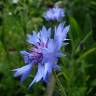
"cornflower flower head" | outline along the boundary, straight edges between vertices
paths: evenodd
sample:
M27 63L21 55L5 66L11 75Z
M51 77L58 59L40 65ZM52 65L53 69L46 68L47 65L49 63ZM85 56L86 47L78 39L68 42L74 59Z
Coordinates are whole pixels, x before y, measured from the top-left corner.
M45 12L44 17L47 21L52 21L50 20L54 21L57 20L55 21L60 21L64 16L64 12L63 8L55 7L54 8L50 8Z
M64 55L63 54L60 50L60 49L62 46L64 40L65 42L67 33L69 30L69 26L64 27L64 25L63 24L59 24L55 29L54 36L54 38L51 38L51 30L49 27L48 31L44 26L40 32L36 33L37 32L33 32L33 35L28 35L28 39L27 40L29 44L33 45L32 50L28 52L29 51L23 51L19 52L23 55L24 59L24 63L25 61L26 65L20 68L14 69L13 72L14 70L14 75L15 77L20 76L21 76L21 82L25 80L29 75L31 72L33 65L37 64L38 66L38 70L33 80L29 86L30 88L32 85L32 84L37 82L41 80L42 79L46 82L48 82L48 79L52 72L52 70L60 70L60 68L58 64L57 66L58 58L59 58Z

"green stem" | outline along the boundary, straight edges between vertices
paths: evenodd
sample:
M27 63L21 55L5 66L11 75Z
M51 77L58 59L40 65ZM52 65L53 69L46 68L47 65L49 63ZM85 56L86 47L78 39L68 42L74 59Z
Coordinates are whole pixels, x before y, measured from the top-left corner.
M55 85L55 79L53 75L52 76L51 74L50 79L47 86L46 96L53 96L54 89Z

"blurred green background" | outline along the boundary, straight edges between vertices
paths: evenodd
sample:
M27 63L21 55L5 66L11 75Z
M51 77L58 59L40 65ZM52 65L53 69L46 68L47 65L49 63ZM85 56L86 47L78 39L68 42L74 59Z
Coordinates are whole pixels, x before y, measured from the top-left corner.
M56 0L0 0L0 96L96 96L96 0L60 0L62 1ZM61 67L61 71L62 72L56 73L55 77L49 85L47 85L43 82L42 81L36 84L35 83L29 91L28 86L33 79L34 77L35 70L33 69L32 73L23 84L24 85L20 85L19 78L15 78L14 79L12 69L20 67L24 65L24 63L21 56L19 52L21 50L28 49L29 46L26 41L26 36L27 34L32 32L32 30L39 31L43 24L44 25L49 26L50 24L44 20L43 15L46 10L50 7L55 6L53 5L57 5L64 8L66 17L63 19L71 26L70 31L68 34L69 42L70 43L61 50L65 52L66 56L60 59L59 64Z

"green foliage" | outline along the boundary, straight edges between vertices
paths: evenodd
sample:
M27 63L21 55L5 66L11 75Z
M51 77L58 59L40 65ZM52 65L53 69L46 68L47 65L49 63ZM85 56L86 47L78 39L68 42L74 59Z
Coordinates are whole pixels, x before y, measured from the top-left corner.
M66 16L65 18L67 24L70 24L70 32L68 33L69 43L70 44L66 45L64 49L61 49L65 52L66 56L61 58L59 62L58 62L61 67L61 72L57 73L53 72L54 78L56 83L54 83L55 85L52 96L95 96L96 94L96 41L96 1L94 0L62 0L57 2L57 0L19 0L17 4L13 4L12 1L14 0L0 0L0 96L49 96L46 92L47 88L46 84L45 84L41 82L38 83L33 85L31 90L28 90L28 85L32 80L34 76L32 75L26 80L22 86L20 85L19 80L18 78L14 78L13 76L13 72L11 70L18 67L23 65L24 63L19 53L20 50L26 49L29 47L26 42L26 36L27 34L32 32L32 30L38 31L42 25L48 24L46 25L49 26L48 22L46 23L42 15L46 9L50 6L52 6L55 4L64 7ZM33 74L35 72L34 68L33 70Z

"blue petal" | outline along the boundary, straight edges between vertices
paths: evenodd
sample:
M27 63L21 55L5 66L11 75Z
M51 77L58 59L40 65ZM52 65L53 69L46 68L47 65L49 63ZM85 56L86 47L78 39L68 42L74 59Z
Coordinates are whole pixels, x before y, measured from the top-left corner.
M53 69L54 69L58 71L62 70L61 69L59 65L55 64L53 65Z
M44 72L43 79L47 84L49 80L49 78L50 74L51 76L52 70L53 69L59 71L60 71L60 67L58 65L51 62L46 63L44 64L45 66Z
M25 80L29 75L32 69L32 64L27 64L29 65L26 65L20 68L15 69L12 71L15 71L14 75L15 77L20 76L21 76L21 82Z
M59 48L58 50L58 45L56 41L52 39L49 39L48 41L47 48L43 49L43 51L44 49L46 54L46 52L49 53L53 53L53 55L55 51L55 53L58 52Z
M59 57L65 56L65 54L60 51L58 52L57 52L56 56Z
M55 32L54 39L56 41L59 48L61 47L64 40L66 40L66 37L69 30L70 26L68 26L64 27L64 24L60 23L62 24L59 24L57 28L55 28Z
M39 39L36 33L37 32L33 32L33 35L28 35L27 38L28 36L27 42L31 44L36 45L37 42L39 42Z
M29 86L29 89L33 84L34 83L40 81L42 79L44 72L44 66L40 64L38 66L38 70L35 77L34 78L34 79Z
M40 36L40 40L42 40L45 44L50 37L51 33L51 28L48 29L48 31L44 25L42 28L42 29L39 34Z
M44 49L43 49L42 53L43 51L43 61L46 62L52 62L52 63L58 60L57 56L58 57L60 57L62 55L59 51L56 45L55 44L54 40L50 39L48 43L48 47Z
M52 73L52 63L48 62L44 64L44 72L43 79L46 83L48 80L49 75Z
M21 51L19 52L23 55L28 55L30 54L26 51Z
M48 43L48 48L47 48L49 52L54 52L55 47L54 40L52 39L50 39Z
M24 62L26 63L30 63L29 60L29 55L31 54L26 51L20 51L20 52L24 57Z

